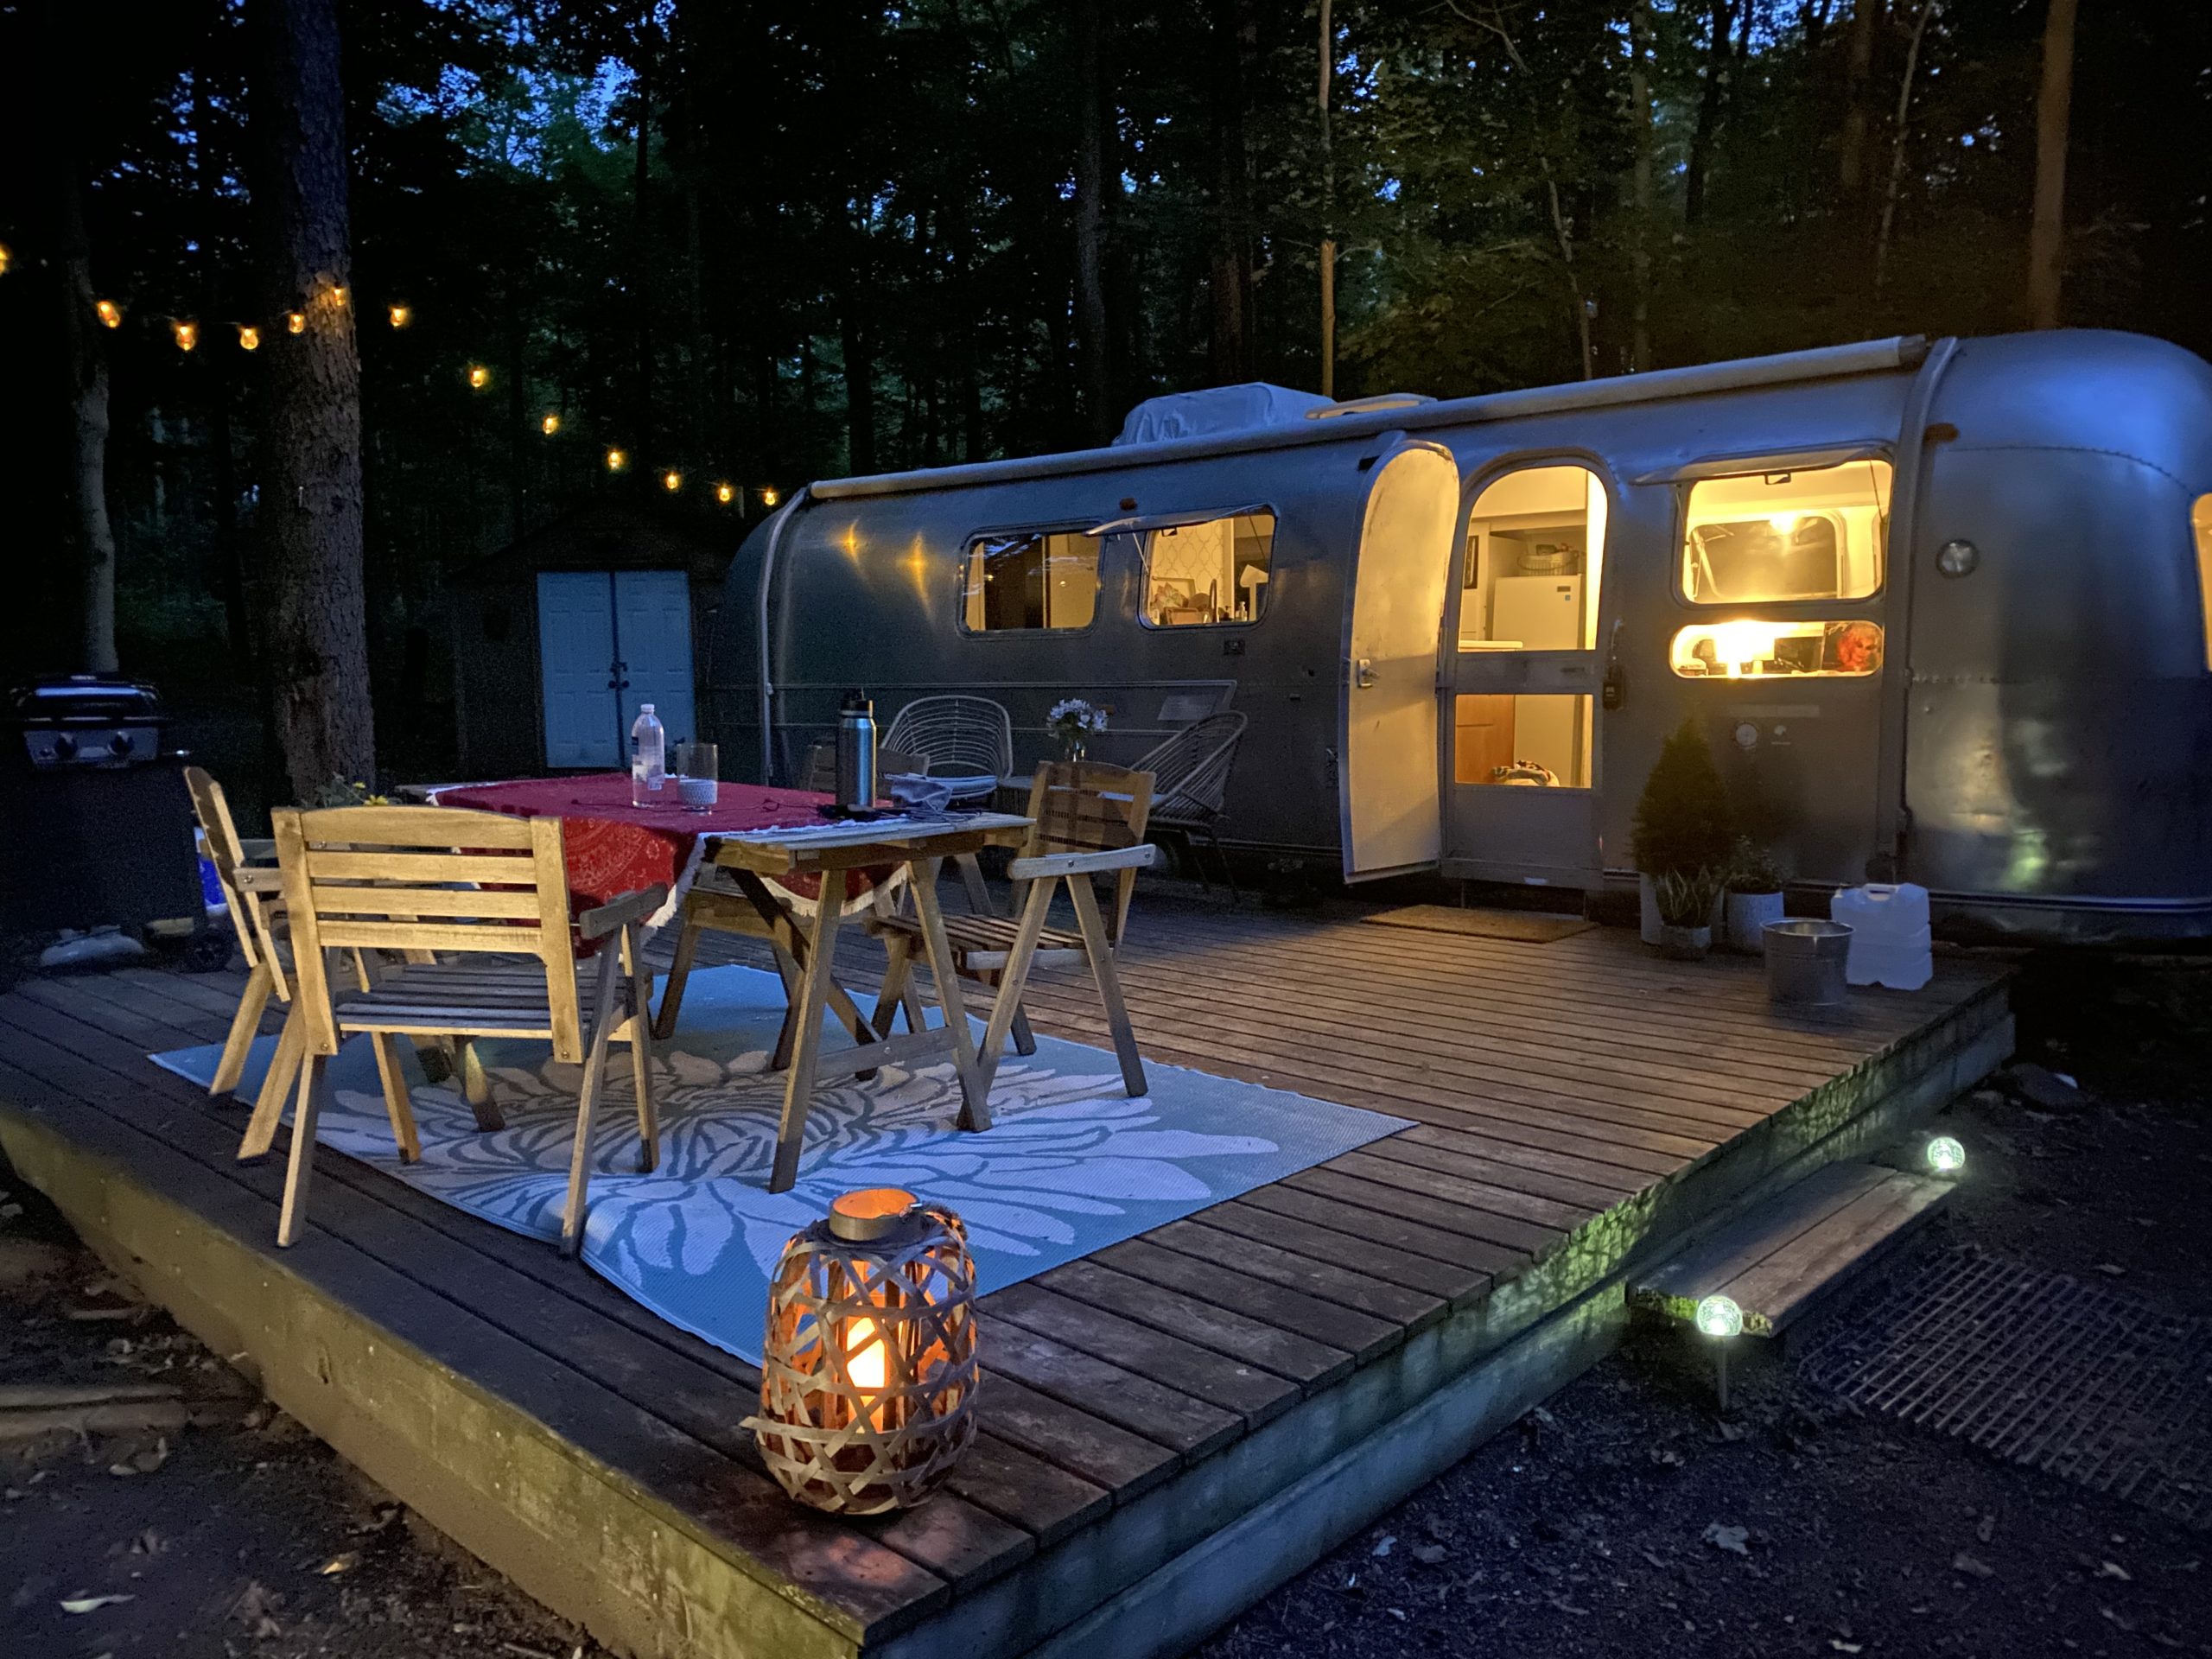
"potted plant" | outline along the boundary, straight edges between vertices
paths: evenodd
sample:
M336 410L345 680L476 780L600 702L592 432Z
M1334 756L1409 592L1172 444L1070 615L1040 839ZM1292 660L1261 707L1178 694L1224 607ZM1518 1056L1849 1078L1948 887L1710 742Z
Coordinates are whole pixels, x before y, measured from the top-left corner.
M1693 961L1705 958L1711 948L1716 899L1723 887L1722 874L1709 868L1688 872L1671 871L1657 878L1653 886L1661 923L1657 944L1662 954L1674 959Z
M1686 721L1669 736L1644 786L1635 814L1632 846L1639 881L1643 942L1658 944L1662 921L1656 883L1666 875L1704 876L1709 926L1717 924L1720 900L1720 874L1727 869L1736 838L1726 792L1707 744L1694 721Z
M1784 918L1783 879L1772 856L1745 836L1738 836L1726 880L1725 939L1729 949L1753 954L1764 954L1765 925Z

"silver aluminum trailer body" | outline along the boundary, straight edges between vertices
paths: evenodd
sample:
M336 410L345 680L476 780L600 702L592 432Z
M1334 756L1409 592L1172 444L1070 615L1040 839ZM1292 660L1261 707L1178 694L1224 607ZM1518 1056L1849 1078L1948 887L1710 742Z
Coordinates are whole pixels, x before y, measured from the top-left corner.
M2177 346L2120 333L2069 332L1954 341L1892 340L1491 397L1367 410L1230 434L812 486L750 537L732 567L709 664L709 721L730 752L786 780L851 685L873 693L883 724L910 698L955 690L995 696L1014 714L1019 767L1046 753L1045 710L1067 695L1110 706L1113 726L1095 754L1127 760L1200 712L1231 706L1251 718L1229 799L1231 841L1339 861L1351 877L1430 866L1450 876L1592 888L1627 877L1636 797L1666 734L1687 717L1705 728L1739 805L1801 881L1845 884L1890 871L1929 886L1952 921L2007 937L2088 940L2201 937L2212 930L2212 673L2193 514L2212 487L2212 367ZM1144 537L1100 537L1096 612L1083 628L969 632L962 622L967 550L977 536L1264 505L1275 522L1265 608L1251 624L1145 626ZM1699 488L1776 484L1884 462L1878 576L1859 597L1695 604L1683 554ZM1586 632L1541 649L1470 635L1474 512L1496 482L1573 465L1592 477ZM1502 698L1570 709L1587 760L1564 785L1504 788L1468 775L1478 711ZM1771 638L1879 630L1876 672L1715 673L1683 644L1719 621L1754 624L1778 664ZM1457 492L1446 530L1419 497L1448 486ZM1425 636L1407 601L1435 600Z

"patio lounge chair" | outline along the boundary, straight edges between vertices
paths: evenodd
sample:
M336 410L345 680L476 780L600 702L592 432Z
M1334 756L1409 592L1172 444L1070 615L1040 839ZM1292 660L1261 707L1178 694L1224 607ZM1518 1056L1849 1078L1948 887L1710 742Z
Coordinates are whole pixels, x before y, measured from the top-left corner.
M205 769L188 766L183 772L208 858L213 866L241 955L250 971L209 1090L211 1094L224 1095L238 1086L261 1019L271 996L288 1007L293 993L279 946L284 930L279 873L275 864L274 842L242 842L221 786Z
M1226 786L1249 717L1243 712L1230 711L1209 715L1175 733L1135 763L1136 769L1153 772L1157 784L1149 828L1180 832L1190 852L1192 866L1205 888L1206 876L1197 852L1196 839L1202 835L1214 849L1235 906L1239 897L1230 864L1220 844L1217 830L1224 817Z
M290 1245L303 1224L328 1061L350 1033L370 1035L392 1130L404 1161L420 1158L420 1145L395 1039L398 1035L550 1039L556 1060L584 1065L562 1236L563 1252L573 1255L582 1241L594 1126L611 1041L631 1043L643 1170L658 1163L658 1128L651 1087L650 976L639 962L639 925L666 899L661 886L623 894L571 922L560 820L444 808L364 806L271 815L296 958L296 997L287 1028L300 1058L297 1103L277 1243ZM323 952L334 948L407 953L370 988L340 989L329 983ZM269 1148L282 1113L282 1096L257 1110L243 1156ZM603 943L588 1006L580 1001L575 942Z
M1001 987L979 1054L986 1087L1010 1033L1020 1054L1035 1052L1020 998L1030 968L1087 963L1099 991L1128 1093L1140 1096L1146 1087L1141 1062L1112 958L1125 930L1137 871L1153 863L1156 849L1144 841L1154 780L1147 773L1090 762L1050 762L1038 768L1027 810L1034 823L1022 848L1007 868L1019 896L1018 919L988 914L945 915L945 930L958 973L987 986ZM870 928L886 939L890 958L874 1018L875 1031L888 1035L895 1013L903 1005L912 1029L917 1011L907 994L920 924L909 914L880 917ZM1077 922L1074 931L1046 925L1052 900L1065 881ZM1091 879L1102 872L1116 877L1111 912L1102 912Z
M963 694L948 694L919 698L901 708L881 741L886 749L927 757L929 775L954 780L957 799L988 795L1014 770L1011 718L1004 707L991 698ZM963 786L963 779L973 780L973 787Z

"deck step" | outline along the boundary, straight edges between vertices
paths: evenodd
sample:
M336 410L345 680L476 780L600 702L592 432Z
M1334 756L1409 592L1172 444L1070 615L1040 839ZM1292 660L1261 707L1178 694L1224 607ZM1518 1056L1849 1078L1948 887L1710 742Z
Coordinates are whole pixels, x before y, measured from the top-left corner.
M1710 1236L1655 1266L1630 1288L1631 1303L1640 1308L1688 1322L1700 1300L1717 1293L1731 1297L1742 1311L1745 1335L1777 1337L1822 1298L1931 1216L1950 1192L1951 1183L1867 1164L1838 1163L1824 1166L1786 1190L1758 1204Z

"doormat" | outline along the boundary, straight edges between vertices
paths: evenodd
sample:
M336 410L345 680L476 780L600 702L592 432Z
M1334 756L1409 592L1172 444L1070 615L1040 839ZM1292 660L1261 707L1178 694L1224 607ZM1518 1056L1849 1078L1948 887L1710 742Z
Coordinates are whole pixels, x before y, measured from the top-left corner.
M652 1048L662 1137L659 1168L639 1173L630 1059L620 1047L609 1058L582 1256L586 1264L667 1321L757 1364L770 1279L785 1242L849 1189L894 1185L951 1206L965 1221L981 1292L1017 1282L1410 1127L1407 1120L1147 1060L1147 1095L1127 1097L1111 1052L1039 1035L1034 1056L1005 1055L993 1081L993 1128L973 1134L954 1127L961 1100L951 1063L881 1068L871 1081L824 1072L808 1116L797 1185L779 1195L766 1192L785 1077L766 1068L785 1006L776 975L734 965L693 974L674 1038ZM567 1181L582 1066L556 1063L545 1041L484 1039L479 1046L507 1128L484 1133L455 1089L425 1082L410 1044L399 1045L423 1145L417 1164L399 1162L367 1039L354 1036L332 1062L319 1140L452 1205L555 1248ZM204 1086L213 1077L219 1046L155 1054L155 1062ZM276 1044L257 1039L238 1098L252 1099ZM825 1020L824 1049L852 1047L842 1025Z
M1804 1379L1853 1408L1961 1438L1999 1457L2139 1503L2198 1528L2212 1527L2212 1319L2178 1317L2094 1285L2003 1261L1970 1247L1936 1252L1903 1271L1875 1299L1834 1321L1802 1364Z
M1590 929L1595 925L1581 918L1493 908L1463 908L1428 903L1367 913L1357 919L1368 924L1516 942L1541 944L1555 942Z

